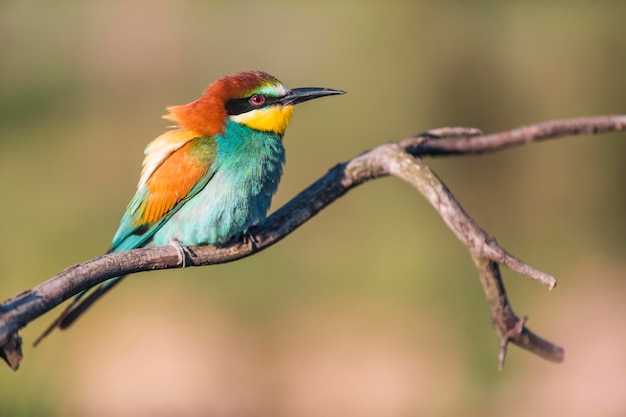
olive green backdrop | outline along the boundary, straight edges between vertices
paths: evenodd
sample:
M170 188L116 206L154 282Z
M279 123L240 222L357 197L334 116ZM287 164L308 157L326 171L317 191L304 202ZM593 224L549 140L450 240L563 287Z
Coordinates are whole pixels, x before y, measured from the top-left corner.
M471 259L429 205L410 187L393 178L375 181L345 196L278 245L251 258L222 266L141 274L129 278L68 332L56 333L34 350L30 345L54 316L46 315L23 330L25 360L17 373L0 368L0 416L437 416L622 415L626 413L626 285L626 190L626 134L561 139L485 156L429 160L474 218L514 254L560 279L554 292L506 270L505 278L516 312L530 315L529 327L566 347L566 363L557 366L512 347L505 372L497 372L497 342ZM299 106L286 136L287 168L274 207L278 207L333 166L371 147L435 127L465 125L491 132L551 119L626 112L626 3L614 1L564 2L517 1L325 2L58 1L4 0L0 7L0 298L7 298L50 277L63 268L104 253L138 181L143 147L165 129L164 106L191 102L218 76L248 69L269 71L290 87L321 86L347 90L349 94Z

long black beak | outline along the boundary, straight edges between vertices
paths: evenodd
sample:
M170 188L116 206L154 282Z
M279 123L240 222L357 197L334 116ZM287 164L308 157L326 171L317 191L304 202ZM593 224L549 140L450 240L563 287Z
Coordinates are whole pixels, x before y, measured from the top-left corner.
M347 93L341 90L330 89L324 88L310 87L308 88L298 88L290 89L285 96L281 97L278 101L283 105L293 105L317 98L326 96L335 95L339 95Z

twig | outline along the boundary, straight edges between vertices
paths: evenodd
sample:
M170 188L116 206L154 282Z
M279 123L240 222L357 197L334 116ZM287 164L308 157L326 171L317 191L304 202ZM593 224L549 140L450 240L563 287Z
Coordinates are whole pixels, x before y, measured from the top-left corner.
M445 185L419 157L423 156L460 155L490 152L525 143L577 134L601 133L626 129L626 116L620 115L555 121L489 135L480 135L480 130L469 128L445 128L433 130L399 142L382 145L333 168L325 175L269 217L262 227L255 228L249 233L253 246L247 242L234 242L221 246L201 246L188 248L187 266L198 266L229 262L252 255L278 242L351 189L369 180L392 175L411 183L434 207L448 226L467 248L477 268L500 341L499 364L503 366L508 343L511 342L546 359L558 362L563 361L563 349L535 335L525 327L526 319L519 319L511 310L499 270L501 264L552 288L557 284L555 278L528 265L507 252L472 220ZM0 353L13 369L17 369L21 357L18 330L28 323L77 293L113 277L137 272L182 267L179 249L167 247L137 249L125 252L108 254L68 268L49 280L12 298L0 306Z
M523 145L528 143L575 135L588 134L596 134L626 130L626 115L605 115L607 116L584 117L572 119L566 119L551 121L493 134L462 138L457 140L439 141L430 140L419 144L419 149L406 149L411 153L423 156L457 155L478 154L502 150L509 147ZM413 138L401 143L409 144Z

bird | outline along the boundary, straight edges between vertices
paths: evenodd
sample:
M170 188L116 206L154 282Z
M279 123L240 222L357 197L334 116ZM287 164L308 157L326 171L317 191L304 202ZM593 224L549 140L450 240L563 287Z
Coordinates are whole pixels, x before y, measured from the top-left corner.
M174 124L145 147L142 168L135 195L129 203L107 253L124 251L137 248L174 245L179 251L187 246L222 244L234 239L244 238L251 227L259 225L264 221L282 175L285 158L283 135L292 118L295 104L326 96L346 94L341 90L313 87L287 89L275 76L261 71L247 71L224 76L211 83L200 98L187 104L167 107L168 113L162 117ZM66 329L96 301L121 281L125 276L119 276L78 294L60 315L36 341L35 346L55 328Z

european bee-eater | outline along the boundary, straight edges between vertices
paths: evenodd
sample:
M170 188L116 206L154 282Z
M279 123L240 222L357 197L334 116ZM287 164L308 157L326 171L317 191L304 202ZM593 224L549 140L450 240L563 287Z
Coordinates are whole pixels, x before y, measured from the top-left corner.
M288 89L274 77L264 72L251 71L223 77L211 84L200 98L188 104L168 107L169 113L162 117L175 123L170 129L147 145L141 174L135 195L128 206L112 242L110 253L148 246L219 244L245 235L249 228L264 220L281 177L285 156L282 139L296 104L320 97L345 93L344 91L322 88L302 88ZM63 329L69 326L92 304L124 277L118 277L107 281L91 292L86 291L78 295L36 343L56 327Z

